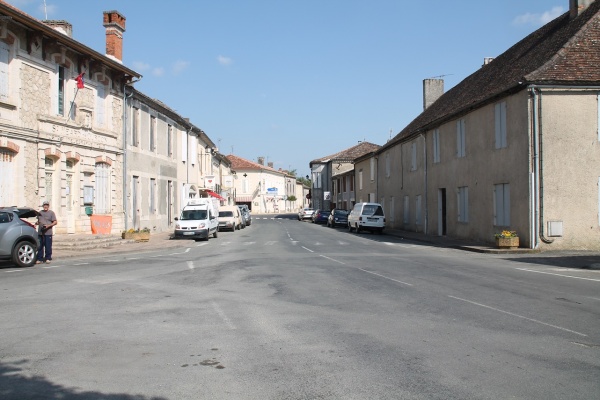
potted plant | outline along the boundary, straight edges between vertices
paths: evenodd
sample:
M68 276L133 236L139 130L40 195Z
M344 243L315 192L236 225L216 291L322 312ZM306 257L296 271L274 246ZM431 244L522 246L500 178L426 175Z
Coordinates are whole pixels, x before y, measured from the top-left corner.
M516 231L511 231L505 230L500 233L495 233L496 245L498 248L511 249L515 249L519 247L519 238Z
M135 229L130 229L122 232L122 238L125 239L132 239L136 241L137 242L146 242L150 240L150 229L148 228L142 228L144 229L133 230Z

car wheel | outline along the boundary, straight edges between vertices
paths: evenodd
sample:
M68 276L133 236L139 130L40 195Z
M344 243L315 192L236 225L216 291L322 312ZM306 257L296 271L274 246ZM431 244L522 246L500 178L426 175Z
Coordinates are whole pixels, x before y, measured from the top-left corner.
M20 267L30 267L36 264L36 246L31 243L27 241L20 241L15 247L13 253L13 262Z
M348 229L351 234L352 232L352 227L350 223L348 223Z
M357 224L355 227L357 235L358 234L361 232L361 229L359 225Z
M213 238L217 238L218 236L218 228L216 228L213 234Z

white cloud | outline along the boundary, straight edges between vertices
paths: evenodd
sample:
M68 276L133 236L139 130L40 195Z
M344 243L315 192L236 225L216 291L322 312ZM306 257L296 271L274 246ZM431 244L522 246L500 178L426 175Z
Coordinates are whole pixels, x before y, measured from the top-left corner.
M160 67L155 67L157 68L153 68L152 72L152 76L153 75L157 77L160 77L164 75L164 68Z
M232 64L233 62L233 60L231 58L220 55L217 57L218 63L224 66L228 66Z
M562 6L556 6L550 10L542 13L528 13L517 16L513 21L514 24L519 25L526 25L524 24L540 26L544 25L549 22L561 15L565 12Z
M147 63L140 61L134 61L132 64L133 69L139 71L146 71L150 69L150 65Z
M190 62L182 60L179 60L174 63L172 68L175 75L177 75L182 72L189 67L190 63Z

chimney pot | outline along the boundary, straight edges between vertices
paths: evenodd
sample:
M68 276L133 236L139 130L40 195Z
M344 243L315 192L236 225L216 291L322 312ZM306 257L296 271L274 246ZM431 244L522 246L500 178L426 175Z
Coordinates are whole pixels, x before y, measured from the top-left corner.
M264 157L258 157L258 163L259 165L263 165L264 167Z

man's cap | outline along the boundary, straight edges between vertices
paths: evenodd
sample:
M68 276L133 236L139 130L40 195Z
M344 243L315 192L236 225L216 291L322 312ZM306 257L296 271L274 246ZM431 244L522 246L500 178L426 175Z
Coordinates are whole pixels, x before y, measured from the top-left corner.
M49 202L48 201L44 201L43 204L44 205L49 205Z

